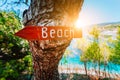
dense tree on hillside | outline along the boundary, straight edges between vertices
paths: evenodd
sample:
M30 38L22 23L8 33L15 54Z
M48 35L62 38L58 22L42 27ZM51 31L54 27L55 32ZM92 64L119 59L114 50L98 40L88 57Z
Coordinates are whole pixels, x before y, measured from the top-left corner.
M19 51L26 47L26 48L28 47L24 45L26 44L23 45L23 47L21 43L21 47L17 48L19 46L15 43L14 42L22 43L21 42L23 41L24 42L23 40L16 38L16 40L13 34L21 28L21 26L22 26L20 21L18 17L12 12L7 12L9 13L5 12L0 12L0 33L1 37L0 44L1 42L0 46L1 44L0 49L1 47L0 52L1 52L0 55L1 56L0 59L3 60L11 60L18 59L22 58L27 55L23 49L23 52L22 52ZM12 50L7 50L11 48L12 48ZM16 53L20 52L19 54Z
M27 54L30 54L29 49L27 43L23 40L14 36L14 33L22 28L22 25L18 16L17 16L12 12L7 12L1 11L0 14L0 80L23 80L23 78L25 79L24 75L27 74L27 76L32 74L31 72L32 72L31 56ZM22 73L27 72L24 74Z
M111 44L115 47L112 48L112 54L110 56L110 61L116 64L120 64L120 27L119 25L117 33L117 37L115 41L113 41L115 42Z
M77 19L83 3L83 0L31 0L31 3L29 9L24 11L23 16L23 22L25 26L29 25L46 26L66 26L73 27ZM32 53L33 60L34 76L34 80L59 80L58 67L59 62L62 57L63 54L66 48L67 47L69 46L71 39L64 39L60 40L48 40L42 41L44 40L36 41L29 41L29 43Z
M89 56L91 55L87 54L88 42L85 38L82 38L78 40L77 39L78 49L80 49L81 52L80 57L80 62L81 60L84 64L84 67L86 75L87 75L87 62L89 62Z
M86 42L84 38L82 41L81 39L78 47L81 51L81 55L80 58L83 63L84 61L85 70L87 76L87 62L91 62L94 63L95 72L97 72L96 69L96 67L95 67L98 63L99 71L99 76L100 74L100 63L102 62L103 56L101 53L101 51L99 43L99 39L100 33L97 27L93 27L90 31L90 35L88 36L91 36L92 40L93 41L87 41L86 39Z
M93 40L89 46L87 50L87 53L90 54L90 59L93 63L98 64L98 65L99 69L98 67L99 71L99 75L97 76L100 76L100 65L103 58L103 55L101 54L99 42L99 37L100 33L97 27L93 27L91 31L90 32L90 33L93 38Z
M106 73L107 69L106 71L109 61L110 63L110 57L111 53L110 46L109 48L107 41L108 43L108 40L106 41L99 42L101 43L100 46L101 54L103 55L103 59L101 60L104 66L104 75L106 78Z

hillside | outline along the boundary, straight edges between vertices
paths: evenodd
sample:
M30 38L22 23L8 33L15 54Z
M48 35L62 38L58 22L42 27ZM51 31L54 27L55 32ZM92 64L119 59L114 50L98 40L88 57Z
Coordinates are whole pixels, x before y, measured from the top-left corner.
M86 36L89 37L89 31L93 28L90 28L95 26L99 28L100 32L100 38L105 39L110 39L108 38L115 39L116 38L117 28L118 27L120 27L120 22L107 22L109 23L104 23L96 24L84 27L83 31L84 33L85 38Z

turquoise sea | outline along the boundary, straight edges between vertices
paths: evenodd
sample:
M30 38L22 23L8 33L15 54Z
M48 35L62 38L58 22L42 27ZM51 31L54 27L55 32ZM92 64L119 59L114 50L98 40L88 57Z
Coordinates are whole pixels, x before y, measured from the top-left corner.
M75 39L73 39L70 45L67 49L70 50L70 54L65 57L64 58L65 54L59 64L60 65L68 65L68 67L73 67L78 66L84 69L84 65L83 62L80 61L80 57L81 51L77 48L77 44ZM119 65L109 62L106 68L106 71L110 73L115 73L120 74L120 65ZM90 62L87 64L88 68L87 66L88 70L93 68L93 63ZM104 65L102 65L100 67L102 72L103 70L104 72ZM96 65L96 69L98 66L99 65Z

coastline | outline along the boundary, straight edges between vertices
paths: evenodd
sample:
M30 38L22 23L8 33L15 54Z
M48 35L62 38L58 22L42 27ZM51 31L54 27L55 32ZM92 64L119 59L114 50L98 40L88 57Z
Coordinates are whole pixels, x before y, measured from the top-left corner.
M84 80L83 78L85 78L85 80L115 80L120 80L120 74L116 73L107 72L103 71L100 71L100 76L97 70L96 72L94 69L92 69L88 70L87 73L88 75L85 74L85 72L84 68L76 66L74 67L69 66L71 67L67 66L60 66L59 65L58 70L60 74L61 79L62 77L65 78L63 77L67 76L65 77L70 79L62 79L63 80ZM77 79L78 78L82 78L83 79ZM76 79L72 79L72 78L76 78Z

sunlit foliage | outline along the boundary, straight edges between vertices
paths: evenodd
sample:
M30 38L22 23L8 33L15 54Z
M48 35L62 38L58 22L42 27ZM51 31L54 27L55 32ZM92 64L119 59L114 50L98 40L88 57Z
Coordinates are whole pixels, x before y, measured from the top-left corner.
M112 49L112 53L110 57L111 62L115 63L116 64L120 64L120 26L116 29L118 30L117 33L117 37L113 44L114 47Z
M30 54L27 42L17 37L15 37L14 33L22 28L22 25L20 21L20 18L16 16L13 12L8 12L0 11L0 80L22 80L23 76L25 78L26 76L26 78L32 74L32 69L31 65L32 67L31 60L31 55L28 54Z

